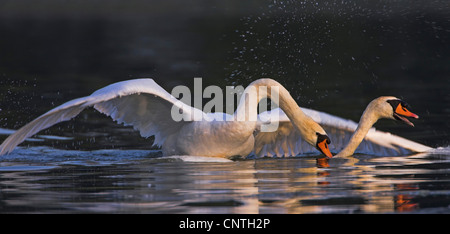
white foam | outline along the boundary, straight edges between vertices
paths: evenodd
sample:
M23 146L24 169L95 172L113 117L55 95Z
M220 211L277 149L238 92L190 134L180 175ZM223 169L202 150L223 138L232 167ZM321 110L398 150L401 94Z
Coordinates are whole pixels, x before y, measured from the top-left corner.
M450 155L450 146L447 146L443 147L439 147L431 150L426 153L437 154Z
M159 158L160 159L172 159L179 160L185 162L233 162L232 160L225 158L213 157L199 156L181 155L175 155L173 156L167 156Z

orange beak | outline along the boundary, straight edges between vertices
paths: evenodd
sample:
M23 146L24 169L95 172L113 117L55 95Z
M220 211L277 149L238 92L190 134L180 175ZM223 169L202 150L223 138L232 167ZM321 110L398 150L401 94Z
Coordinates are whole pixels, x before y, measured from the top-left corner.
M328 144L326 139L322 141L318 143L317 142L317 147L323 154L329 158L331 158L333 156L329 149Z
M400 115L402 115L408 117L417 118L415 119L419 118L419 116L411 112L400 104L399 104L396 109L395 112L396 113Z
M409 125L414 127L414 124L409 121L406 117L409 117L418 119L419 117L419 116L411 112L401 104L399 104L395 110L394 115L395 117Z

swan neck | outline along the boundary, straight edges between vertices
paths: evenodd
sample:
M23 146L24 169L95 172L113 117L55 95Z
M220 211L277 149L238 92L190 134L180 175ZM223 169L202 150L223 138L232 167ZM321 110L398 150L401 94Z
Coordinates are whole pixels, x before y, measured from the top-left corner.
M337 157L344 157L353 155L357 148L364 139L368 132L376 122L379 118L376 114L372 105L369 105L366 109L361 117L360 121L357 128L353 134L350 140L346 146L340 153L335 156Z
M242 120L242 119L254 121L256 127L258 104L263 98L269 98L277 104L283 111L291 121L295 127L297 127L301 134L307 135L308 125L313 120L306 115L297 104L288 91L280 84L276 81L271 79L260 79L253 82L245 89L238 106L234 115L235 120Z
M301 117L306 116L286 89L282 85L275 81L271 79L260 79L253 82L245 89L235 113L234 114L237 119L253 120L256 121L258 113L257 114L258 105L261 100L265 98L269 98L276 103L278 103L279 107L284 111L291 121L294 121L294 119L301 119Z

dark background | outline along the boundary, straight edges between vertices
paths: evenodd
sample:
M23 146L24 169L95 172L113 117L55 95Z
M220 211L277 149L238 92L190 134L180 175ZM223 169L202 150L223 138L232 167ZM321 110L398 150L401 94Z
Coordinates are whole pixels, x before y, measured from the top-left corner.
M73 98L88 95L97 89L114 82L141 77L151 77L170 92L175 85L192 85L194 77L203 77L203 87L210 85L246 85L257 78L270 77L285 85L300 105L323 111L357 121L366 105L377 96L392 95L404 99L421 118L414 121L416 128L388 120L380 120L375 127L435 147L449 145L450 87L450 3L444 0L392 1L220 1L216 0L124 1L99 0L95 1L63 1L1 0L0 6L0 127L16 129L48 110ZM138 134L125 131L125 138L134 140L125 141L117 135L124 135L123 129L108 119L92 111L85 111L80 117L47 130L45 133L80 137L75 147L89 149L95 141L98 148L119 147L146 147L149 142L138 138Z

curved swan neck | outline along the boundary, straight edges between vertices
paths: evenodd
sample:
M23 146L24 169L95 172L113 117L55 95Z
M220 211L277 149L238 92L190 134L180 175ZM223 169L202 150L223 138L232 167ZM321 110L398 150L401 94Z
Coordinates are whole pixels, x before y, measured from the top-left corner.
M379 117L376 113L375 108L373 103L370 103L365 110L361 118L357 128L353 134L350 140L342 151L336 155L334 156L337 157L344 157L353 155L353 154L357 148L363 140L368 132L371 128L377 121Z
M270 98L277 103L276 99L278 99L278 105L298 129L303 133L308 129L307 125L312 119L305 115L287 90L280 84L276 81L271 79L260 79L251 83L244 91L234 115L235 120L255 121L256 125L258 105L262 98Z
M251 120L256 120L258 103L264 98L272 98L270 99L278 98L278 104L288 117L293 114L298 114L302 116L306 116L305 115L298 106L297 104L288 91L280 84L276 81L271 79L260 79L251 83L244 91L234 115L239 118L239 117Z

